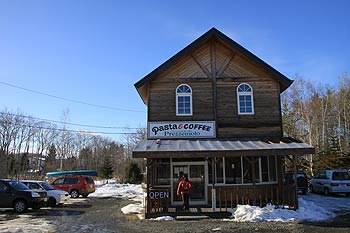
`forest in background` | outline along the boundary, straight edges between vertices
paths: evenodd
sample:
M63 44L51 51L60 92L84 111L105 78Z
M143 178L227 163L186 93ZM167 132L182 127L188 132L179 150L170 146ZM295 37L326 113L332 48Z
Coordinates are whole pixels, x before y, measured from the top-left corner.
M298 139L315 147L316 153L313 155L299 157L299 171L303 171L312 176L317 169L350 169L350 81L348 73L344 73L344 75L338 78L333 86L317 83L312 83L299 76L296 77L294 83L282 94L281 99L284 134L291 137Z
M142 139L146 137L146 128L140 128L133 131L128 130L124 133L122 142L118 142L106 137L83 131L76 131L69 129L68 125L62 124L57 124L24 115L18 112L14 113L6 109L0 113L0 177L25 178L36 176L42 176L47 172L60 170L91 169L101 171L108 170L113 171L113 176L121 181L126 180L127 166L133 160L144 171L144 160L136 160L131 159L131 152L135 145ZM332 85L312 83L297 75L293 84L281 95L281 104L284 134L310 144L316 148L316 154L298 157L299 170L311 175L318 169L350 169L350 76L346 73ZM45 161L40 169L35 166L43 157Z
M121 181L126 180L127 169L131 162L136 163L142 170L144 166L143 160L138 160L132 161L131 154L133 148L146 134L145 128L141 128L131 131L127 129L122 134L122 142L118 142L107 137L86 131L79 131L70 129L68 123L57 124L22 114L19 111L15 113L5 109L0 114L0 178L39 178L44 176L46 172L65 170L88 169L98 170L103 178L107 178L114 177ZM103 173L108 170L106 174Z

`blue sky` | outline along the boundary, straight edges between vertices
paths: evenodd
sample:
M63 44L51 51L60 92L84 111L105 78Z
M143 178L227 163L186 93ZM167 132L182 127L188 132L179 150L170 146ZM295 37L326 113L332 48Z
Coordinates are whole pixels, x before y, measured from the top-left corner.
M28 92L0 84L0 110L7 109L13 111L20 109L23 113L36 117L61 121L63 111L68 108L70 122L90 125L134 127L146 126L146 107L132 85L211 28L215 27L249 50L288 77L294 79L296 73L313 82L332 84L345 72L349 72L350 64L350 13L350 1L174 1L68 1L26 1L0 0L0 81L61 97L118 108L136 110L142 112L129 112L98 108L60 100ZM101 129L88 128L93 131L101 131ZM123 132L114 129L109 132ZM83 127L70 127L75 130ZM111 136L116 139L120 136Z

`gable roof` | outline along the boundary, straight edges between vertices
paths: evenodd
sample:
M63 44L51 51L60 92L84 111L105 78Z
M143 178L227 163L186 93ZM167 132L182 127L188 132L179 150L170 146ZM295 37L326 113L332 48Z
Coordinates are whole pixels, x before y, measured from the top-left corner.
M274 77L275 77L280 84L280 89L281 93L291 85L293 81L288 78L272 67L255 55L224 34L215 28L213 27L208 31L176 54L169 59L147 75L143 78L134 84L140 95L142 98L139 88L140 88L157 77L160 74L169 68L176 63L179 59L195 50L197 48L209 40L214 37L218 38L245 56L256 64L262 69L269 73Z

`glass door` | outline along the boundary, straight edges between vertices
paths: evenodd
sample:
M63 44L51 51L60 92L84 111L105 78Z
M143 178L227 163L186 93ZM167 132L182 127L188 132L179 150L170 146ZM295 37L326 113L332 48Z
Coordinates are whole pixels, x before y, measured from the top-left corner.
M207 166L205 162L194 162L185 164L176 162L172 164L172 205L182 205L182 197L177 195L177 189L179 181L179 177L183 174L183 175L187 175L189 179L192 183L192 187L190 199L190 205L194 205L207 204Z
M205 166L203 165L189 165L189 169L190 173L189 178L192 183L192 187L190 199L192 202L197 201L205 201L205 190L206 192L205 186L206 188L205 181Z

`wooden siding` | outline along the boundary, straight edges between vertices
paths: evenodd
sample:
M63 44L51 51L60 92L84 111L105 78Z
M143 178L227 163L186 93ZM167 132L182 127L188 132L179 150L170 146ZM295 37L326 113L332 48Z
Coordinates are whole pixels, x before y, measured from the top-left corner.
M175 64L149 83L148 98L148 121L181 121L216 120L217 126L217 138L258 136L265 137L278 137L282 136L279 90L279 83L269 74L247 59L233 49L216 40L217 41L210 41L196 49L192 54L187 55L182 58ZM236 90L238 85L243 82L248 83L252 86L253 90L254 106L255 115L238 115ZM176 116L176 87L184 82L192 87L193 116ZM214 83L211 79L219 74ZM216 57L213 60L212 55ZM216 111L213 109L216 105ZM212 87L216 84L216 88ZM217 91L215 95L213 91Z

